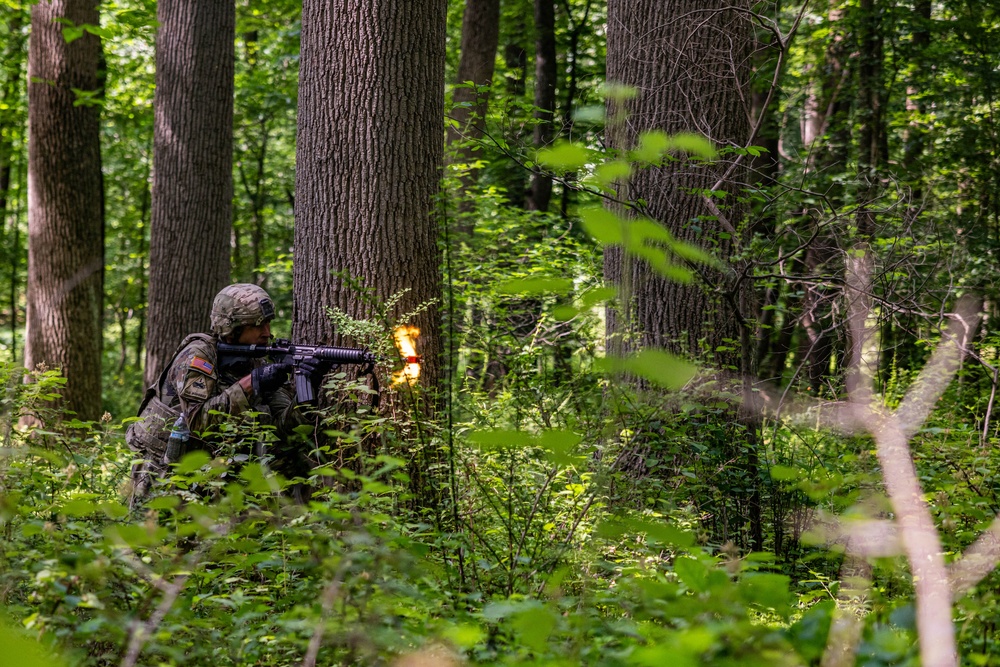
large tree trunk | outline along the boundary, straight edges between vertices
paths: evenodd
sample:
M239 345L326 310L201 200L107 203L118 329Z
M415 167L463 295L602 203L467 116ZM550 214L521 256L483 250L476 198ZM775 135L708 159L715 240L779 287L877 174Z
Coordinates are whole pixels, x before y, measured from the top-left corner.
M610 147L621 151L635 146L642 131L699 132L720 147L745 146L750 134L750 72L753 32L746 12L722 0L673 2L669 14L657 0L611 0L608 5L608 80L636 89L635 100L613 104L609 119L625 114L624 122L612 122L607 132ZM608 312L608 350L621 351L635 347L661 348L696 356L708 350L718 368L739 372L747 390L755 369L753 289L746 266L735 265L730 272L702 271L703 284L684 284L669 281L652 271L647 264L610 247L605 250L605 278L622 286L621 310ZM724 262L741 246L746 208L738 199L746 183L746 164L729 162L729 157L708 165L686 160L669 161L659 167L638 169L628 184L618 191L629 201L646 203L640 207L680 240L712 250ZM713 509L717 538L761 549L763 540L755 418L736 404L711 432L725 435L708 444L723 475L732 475L749 491L734 498L723 497ZM719 206L709 202L703 193L711 188L726 193ZM750 525L749 534L743 535L743 526ZM717 475L721 489L727 482Z
M98 25L97 0L59 0L36 4L32 9L32 29L29 48L29 234L27 336L25 363L30 370L38 364L61 368L68 381L63 391L64 406L83 419L96 419L101 413L100 311L102 302L101 285L103 263L99 107L87 104L75 105L78 96L72 90L96 91L100 40L89 32L67 44L60 18L75 24Z
M742 145L749 137L751 25L727 3L675 2L668 16L655 0L612 0L608 7L608 80L635 88L639 95L627 105L627 120L608 129L609 144L616 149L632 148L643 130L702 133L720 147ZM654 274L645 263L630 260L614 247L605 253L605 272L607 279L630 286L629 314L614 312L609 316L609 333L617 332L629 322L641 335L641 345L697 355L705 338L713 351L720 347L729 348L716 353L717 363L742 370L740 355L731 341L741 341L749 332L742 322L753 313L748 307L752 292L749 280L713 275L711 289L669 281ZM738 165L720 185L727 194L722 220L699 193L714 186L731 165L723 159L709 166L683 161L639 170L622 192L629 201L645 200L647 214L664 224L676 238L711 249L719 257L726 260L740 239L731 231L743 223L744 206L737 201L737 194L744 184L746 169Z
M553 121L556 102L557 64L556 59L555 6L553 0L535 0L534 8L536 37L535 70L535 86L534 97L536 125L534 131L533 142L536 149L545 147L552 142L554 133ZM529 210L548 211L552 189L552 178L545 172L536 172L532 176L528 190L525 207Z
M233 191L232 174L235 10L234 0L160 0L157 13L156 81L150 253L149 307L145 383L152 383L181 339L190 332L208 330L211 305L215 294L229 281Z
M441 298L435 202L443 156L443 83L446 0L306 0L303 6L295 207L294 315L293 332L296 339L312 343L341 342L333 330L325 308L336 307L356 318L371 318L374 314L369 302L346 277L359 279L381 300L408 289L389 317L397 317L421 304ZM418 315L413 323L422 330L417 349L425 357L420 382L433 387L440 377L440 329L438 309L434 306Z

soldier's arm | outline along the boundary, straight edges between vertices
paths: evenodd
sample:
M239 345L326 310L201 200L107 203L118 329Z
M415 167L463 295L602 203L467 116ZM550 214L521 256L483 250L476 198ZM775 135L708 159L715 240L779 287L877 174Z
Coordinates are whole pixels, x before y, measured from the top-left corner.
M227 415L237 415L251 408L250 400L249 377L245 378L229 387L219 388L218 372L214 364L196 348L179 354L170 372L170 381L179 399L181 411L187 416L189 427L193 432L197 433L207 430L225 420Z

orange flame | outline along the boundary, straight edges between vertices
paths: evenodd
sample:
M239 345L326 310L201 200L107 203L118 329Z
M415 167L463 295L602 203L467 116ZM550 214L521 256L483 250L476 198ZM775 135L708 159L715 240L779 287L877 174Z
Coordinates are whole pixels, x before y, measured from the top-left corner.
M394 374L392 382L396 385L406 382L411 385L415 383L419 377L420 371L420 358L416 351L416 340L420 334L419 328L407 325L395 328L394 335L395 341L406 364L402 370Z

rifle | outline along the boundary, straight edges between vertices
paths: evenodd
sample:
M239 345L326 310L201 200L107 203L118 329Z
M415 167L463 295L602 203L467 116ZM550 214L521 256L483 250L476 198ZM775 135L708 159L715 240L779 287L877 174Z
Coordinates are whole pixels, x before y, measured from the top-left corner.
M313 358L328 362L333 366L348 364L364 365L358 374L371 376L374 393L374 406L378 407L379 397L379 385L375 370L376 356L367 349L325 346L315 346L295 344L286 339L279 339L268 345L245 345L218 343L217 347L220 358L235 360L246 360L262 358L268 358L277 363L292 364L297 403L309 403L315 400L314 390L308 376L300 366L306 359Z

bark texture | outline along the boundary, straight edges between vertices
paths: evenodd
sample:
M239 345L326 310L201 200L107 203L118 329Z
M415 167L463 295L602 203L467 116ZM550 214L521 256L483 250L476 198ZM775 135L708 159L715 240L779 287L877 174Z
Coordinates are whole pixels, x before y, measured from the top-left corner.
M403 314L421 303L440 297L439 255L434 207L443 155L443 82L446 0L305 0L303 10L296 180L293 336L306 343L340 342L325 311L332 305L356 317L371 318L373 309L344 276L361 280L380 300L408 288L392 315ZM421 383L432 387L440 375L440 328L438 310L434 306L413 321L421 330L417 353L424 355Z
M460 57L456 82L460 86L454 89L450 124L447 133L448 147L455 147L451 159L454 164L466 165L458 175L458 231L465 236L471 236L474 228L474 202L467 195L477 182L479 170L473 167L478 149L476 143L484 134L489 101L489 91L470 87L470 83L478 87L491 86L495 70L496 57L499 39L500 0L468 0L463 17Z
M536 124L533 136L533 144L536 149L545 147L552 142L554 133L554 112L556 104L557 67L556 54L555 15L555 5L553 0L535 0L534 9L536 37L534 102ZM552 178L548 174L539 172L532 175L525 206L529 210L548 211L552 190Z
M233 191L232 168L235 16L234 0L160 0L157 11L156 88L154 103L154 155L151 218L149 305L145 384L152 384L182 338L188 333L208 330L211 305L215 295L229 281Z
M465 85L470 82L476 86L488 86L492 84L499 38L500 0L467 0L463 17L461 47L456 83ZM481 93L474 88L465 86L455 89L453 96L454 108L452 112L453 125L448 128L448 143L466 139L479 139L483 132L483 123L488 107L489 93ZM459 159L465 158L467 162L472 154L471 147L465 146L459 152Z
M753 35L747 12L737 3L690 0L672 2L668 12L656 0L611 0L608 5L608 80L636 90L635 99L611 104L607 137L612 149L632 149L644 131L697 132L720 147L745 146L750 134L751 74ZM746 267L732 261L726 271L700 269L700 280L690 284L668 281L652 271L648 264L609 246L605 251L605 277L622 288L622 309L608 313L608 349L616 353L638 348L659 348L700 358L706 352L718 368L738 373L747 392L755 372L756 349L753 322L753 291ZM618 192L679 239L709 250L725 262L741 246L746 208L736 197L746 185L747 165L729 157L707 164L681 159L653 168L640 168ZM737 404L715 423L703 426L705 455L716 469L717 501L705 507L715 539L758 550L764 548L756 417ZM726 496L720 489L736 487L746 491ZM706 196L708 190L726 193L724 197Z
M87 32L67 45L59 19L66 19L76 25L98 25L97 0L58 0L36 4L31 11L32 30L29 45L29 145L28 188L29 228L26 366L31 370L38 364L61 368L68 382L62 392L65 408L74 411L82 419L97 419L101 413L100 311L102 302L101 285L103 263L99 107L88 105L73 106L78 99L72 88L94 92L98 87L99 38Z
M642 131L699 132L720 147L742 146L749 137L750 59L753 36L745 15L726 2L673 2L668 13L654 0L612 0L608 6L608 80L634 88L638 97L626 103L624 120L608 128L609 145L617 149L633 148ZM608 327L612 346L616 345L615 334L625 331L638 335L635 345L697 355L705 342L719 364L747 372L745 356L733 351L714 352L721 346L735 350L732 340L745 342L743 352L749 352L749 329L740 322L750 314L751 286L741 275L707 275L710 285L672 283L654 274L644 262L628 260L617 247L605 252L605 277L626 287L631 297L627 312L611 312ZM738 242L737 228L745 211L730 193L723 201L723 211L714 210L699 191L712 188L724 177L720 189L734 194L746 183L744 166L733 167L724 159L706 167L687 160L666 163L662 167L639 170L622 192L628 201L645 200L645 213L666 226L676 238L704 247L726 260Z

